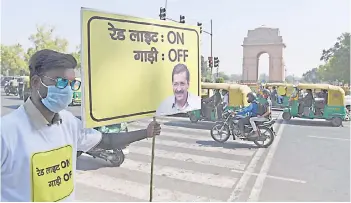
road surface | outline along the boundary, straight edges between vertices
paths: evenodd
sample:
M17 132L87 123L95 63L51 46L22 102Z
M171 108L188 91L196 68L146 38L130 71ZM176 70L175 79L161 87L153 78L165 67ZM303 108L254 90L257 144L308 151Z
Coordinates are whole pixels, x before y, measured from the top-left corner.
M185 118L165 117L158 121L162 123L162 134L156 140L154 179L154 196L153 201L350 201L349 173L350 169L350 147L349 136L350 128L347 122L343 128L335 128L328 126L326 122L320 121L293 120L288 123L280 121L275 127L278 134L275 141L269 149L257 149L253 143L229 140L226 144L215 143L210 136L209 129L212 124L207 122L192 124ZM134 143L129 146L129 153L121 167L113 167L107 162L84 155L78 159L77 167L78 173L76 178L77 184L76 197L77 201L148 201L149 197L150 164L151 156L151 139ZM2 97L2 115L7 114L23 102L11 97ZM151 120L146 119L129 124L129 130L144 129ZM76 116L80 114L80 107L69 107ZM282 113L274 111L274 117L278 117Z

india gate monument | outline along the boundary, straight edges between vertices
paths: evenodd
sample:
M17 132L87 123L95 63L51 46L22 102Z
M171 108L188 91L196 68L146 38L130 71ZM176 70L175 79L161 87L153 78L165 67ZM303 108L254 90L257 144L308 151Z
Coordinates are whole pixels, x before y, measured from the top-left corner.
M262 26L253 30L249 30L247 35L244 39L243 44L243 56L242 79L244 81L249 81L254 82L258 81L258 74L259 58L263 53L267 53L269 56L269 82L280 82L285 81L285 70L283 58L283 49L286 47L280 34L278 28L270 28Z

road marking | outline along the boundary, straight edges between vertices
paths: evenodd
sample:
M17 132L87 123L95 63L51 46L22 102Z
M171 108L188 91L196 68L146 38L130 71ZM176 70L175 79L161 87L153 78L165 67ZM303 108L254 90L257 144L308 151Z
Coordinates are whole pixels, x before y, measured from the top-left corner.
M265 148L261 148L259 149L258 149L254 156L251 160L244 172L242 176L234 189L230 195L230 196L227 201L228 202L233 202L237 200L242 192L245 188L258 163L263 154L266 150ZM280 125L279 132L275 133L278 135L274 138L280 137L281 127L281 124L275 124L274 128L275 127ZM283 114L280 114L277 119L281 119L282 115ZM277 141L275 140L273 144Z
M77 171L76 180L79 183L99 189L116 193L147 201L149 198L149 185L147 185L113 177L94 173L90 171ZM207 202L211 201L220 202L220 200L216 200L204 197L196 196L189 194L172 190L162 189L158 188L154 188L153 197L153 201L170 202L187 202L192 201L203 202Z
M177 160L185 162L196 163L200 164L207 165L222 167L232 169L244 170L246 165L246 164L242 163L239 161L224 159L201 156L183 153L174 152L163 150L161 150L155 149L156 159L159 157L173 160ZM138 147L134 146L130 148L129 147L130 153L145 155L150 155L151 149L152 148L146 147ZM157 144L156 147L157 149Z
M228 199L227 202L232 202L236 201L239 197L241 193L245 188L247 183L260 159L264 152L264 149L260 148L256 153L250 162L248 166L239 180L239 181Z
M285 125L284 121L280 126L279 130L278 130L276 138L274 142L269 149L268 153L265 159L261 169L249 196L248 201L258 202L259 197L263 187L264 182L267 177L267 174L270 167L275 153L277 149L279 143L282 136L282 133L284 129Z
M351 140L350 139L336 138L325 137L315 136L308 136L308 137L320 139L326 139L335 140L346 141L350 142Z
M267 175L267 179L268 178L279 180L292 182L306 184L304 183L308 183L305 181L296 179L288 178L277 176ZM243 173L241 174L245 173L245 171L233 170L230 171L237 173ZM257 176L260 174L258 173L248 173L252 176Z
M204 151L211 152L218 152L230 155L247 156L252 157L255 152L255 150L251 149L252 150L245 148L237 148L239 149L232 148L234 149L225 148L220 145L216 146L206 145L197 144L194 140L195 143L189 143L174 141L166 140L162 140L161 135L156 141L157 146L158 145L162 145L166 146L184 148L184 150L191 149ZM151 140L143 140L138 142L142 143L146 143L151 144ZM133 146L138 144L139 143L134 143Z
M162 166L156 165L154 168L154 175L163 176L174 179L197 183L204 185L214 186L224 188L230 188L236 183L237 179L230 176L221 176L208 173L202 173L195 171L172 167L166 166ZM146 163L132 160L128 159L121 166L121 168L125 168L132 171L138 171L146 174L150 173L150 163Z

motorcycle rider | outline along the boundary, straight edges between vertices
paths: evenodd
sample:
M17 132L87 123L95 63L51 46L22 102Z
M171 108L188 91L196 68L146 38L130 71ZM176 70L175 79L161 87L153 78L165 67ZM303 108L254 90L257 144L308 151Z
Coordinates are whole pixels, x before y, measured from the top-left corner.
M233 114L236 115L243 115L248 114L247 116L240 119L239 118L238 125L238 126L242 136L246 135L245 134L245 125L251 124L250 123L250 119L251 117L255 117L257 116L258 108L258 104L256 94L253 92L249 92L247 95L247 102L251 104L247 107L246 107L241 111L237 113L234 112Z
M264 109L265 108L261 113L259 108L258 112L258 115L255 117L251 117L250 119L250 123L253 129L252 136L250 137L258 137L259 135L258 131L257 130L256 121L269 121L271 116L272 103L270 99L270 92L268 89L264 89L262 92L262 94L263 98L267 101L263 104Z

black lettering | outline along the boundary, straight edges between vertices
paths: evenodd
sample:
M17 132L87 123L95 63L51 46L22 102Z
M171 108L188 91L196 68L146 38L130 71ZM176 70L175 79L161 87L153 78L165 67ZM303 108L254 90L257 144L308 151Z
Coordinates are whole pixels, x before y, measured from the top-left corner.
M140 60L142 62L148 62L148 61L152 64L155 62L153 61L157 62L157 58L158 52L156 48L154 47L152 47L150 51L133 51L134 55L135 53L134 58L136 60Z
M67 165L66 161L61 161L61 168L66 168L67 166Z
M130 40L132 41L143 42L145 41L149 46L151 42L158 42L158 37L157 39L158 33L156 32L141 31L133 30L129 30L130 34Z
M167 37L169 43L172 44L176 43L176 36L174 32L173 31L169 31L171 32L168 32Z
M175 50L177 49L171 49L168 54L169 59L171 62L175 62L175 61L179 62L181 61L186 62L186 58L188 58L188 50L179 49Z
M177 53L175 49L171 49L170 51L169 49L168 56L168 57L171 62L175 62L176 61L178 57L177 58Z
M37 175L40 176L44 175L44 169L42 169L36 168Z
M184 39L184 33L182 33L180 34L179 32L175 33L174 31L169 31L167 35L168 42L171 44L175 44L175 43L184 45L185 41L184 43L185 40Z
M184 44L184 33L181 33L181 36L179 32L177 32L177 43L178 45L180 40L183 46Z
M68 172L70 173L65 173L63 177L65 181L67 181L71 179L72 175L72 171Z
M70 165L70 160L66 159L66 164L68 168Z
M107 29L112 32L109 34L111 38L111 39L116 40L125 40L125 36L124 34L126 33L123 33L127 30L123 29L115 28L113 24L109 22L108 21L108 25L111 27Z
M49 187L60 186L61 182L61 177L59 176L57 176L57 178L48 182L49 183Z
M182 50L183 52L183 62L186 62L186 58L188 57L188 50Z

